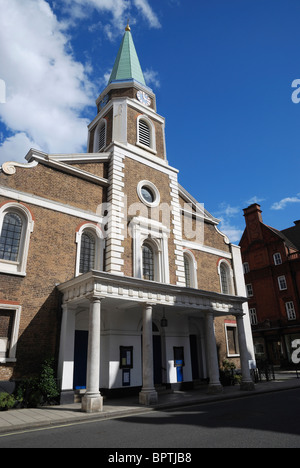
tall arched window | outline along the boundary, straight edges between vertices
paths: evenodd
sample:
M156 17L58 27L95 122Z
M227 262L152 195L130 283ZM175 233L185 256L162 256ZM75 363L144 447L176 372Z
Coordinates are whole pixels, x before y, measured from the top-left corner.
M194 288L198 288L197 275L197 263L194 256L192 252L188 250L186 250L183 255L184 259L185 278L186 282L186 287Z
M190 263L189 259L186 254L185 256L184 254L184 263L185 273L186 287L191 287L191 278Z
M81 240L80 262L79 273L83 274L88 272L94 269L95 263L95 238L92 234L88 232L84 232L82 235Z
M77 252L76 263L75 276L87 273L92 270L103 271L104 265L104 255L105 243L102 229L98 225L91 223L86 223L79 226L79 227L76 233Z
M154 252L152 246L145 242L142 248L143 271L143 279L147 280L151 280L154 281Z
M232 270L229 264L224 260L222 260L219 264L218 268L218 272L220 277L220 281L221 291L224 294L234 294L233 290L232 275L233 277Z
M27 207L21 203L9 202L3 205L0 209L0 271L2 272L20 275L25 275L29 247L30 233L33 231L34 223L31 213Z
M17 213L13 212L8 212L4 217L1 233L0 240L0 259L15 262L19 261L18 260L21 240L23 224L21 217Z

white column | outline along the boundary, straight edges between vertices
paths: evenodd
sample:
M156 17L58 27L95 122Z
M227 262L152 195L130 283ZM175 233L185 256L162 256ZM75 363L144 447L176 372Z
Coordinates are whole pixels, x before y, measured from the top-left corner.
M61 328L60 345L59 356L58 373L58 377L61 383L61 391L73 391L74 360L74 352L75 330L75 311L70 309L70 308L66 303L62 307L63 312L62 317Z
M157 393L154 387L154 380L153 357L153 347L152 324L152 304L145 304L143 310L143 386L141 391L139 395L139 400L140 404L149 405L157 403L158 399Z
M82 400L82 411L89 413L99 412L103 410L103 399L99 391L100 383L100 344L101 322L101 297L92 295L90 298L89 327L88 349L87 370L87 383L86 392Z
M206 315L206 332L207 354L207 360L209 380L209 393L215 394L223 392L223 388L220 382L219 375L219 370L216 341L214 327L214 316L213 312L208 312Z
M238 332L239 349L242 374L241 390L255 390L255 386L251 378L249 366L249 353L248 353L246 337L244 324L243 313L236 315Z

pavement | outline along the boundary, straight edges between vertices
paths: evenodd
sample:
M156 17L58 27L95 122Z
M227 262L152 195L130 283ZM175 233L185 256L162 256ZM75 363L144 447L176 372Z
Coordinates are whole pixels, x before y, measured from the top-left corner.
M26 431L33 431L38 429L51 427L64 426L92 421L130 416L149 412L157 410L164 410L197 404L215 402L230 399L242 398L248 396L255 396L260 394L281 391L298 388L300 389L300 374L298 379L295 371L281 371L275 373L275 380L258 382L255 386L255 391L241 391L239 385L228 387L224 387L223 393L215 395L208 394L206 386L187 391L175 391L172 393L167 393L159 394L157 404L153 406L141 406L138 402L138 396L110 399L104 400L104 405L103 412L90 414L81 412L81 404L77 403L57 406L47 406L36 408L13 409L8 411L0 411L0 437L12 433Z

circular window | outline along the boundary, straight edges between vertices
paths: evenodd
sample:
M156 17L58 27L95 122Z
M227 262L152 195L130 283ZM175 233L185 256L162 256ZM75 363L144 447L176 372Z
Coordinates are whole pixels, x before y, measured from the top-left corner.
M140 181L137 187L137 192L140 199L143 203L150 207L155 207L159 205L160 199L160 195L158 190L154 184L148 181Z
M148 187L144 186L141 188L141 192L143 199L147 201L147 202L152 204L154 202L155 198L153 193Z

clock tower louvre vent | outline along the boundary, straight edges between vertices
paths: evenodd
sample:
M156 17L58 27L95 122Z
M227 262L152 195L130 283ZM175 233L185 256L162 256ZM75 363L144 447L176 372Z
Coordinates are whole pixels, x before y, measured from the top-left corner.
M149 126L145 121L141 120L139 122L139 142L144 145L150 147L151 147L150 130Z
M106 128L104 122L99 131L99 142L98 151L100 151L105 147L106 139Z

